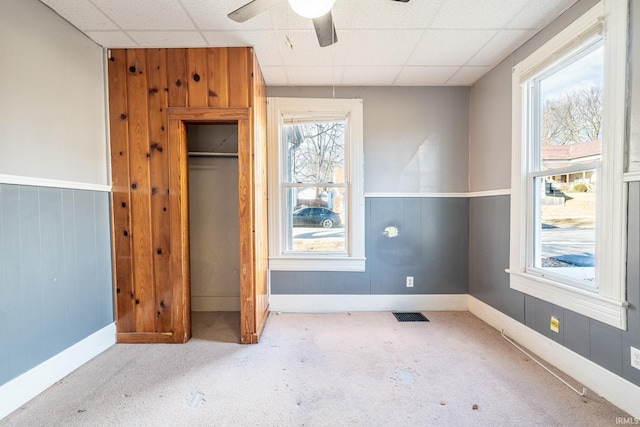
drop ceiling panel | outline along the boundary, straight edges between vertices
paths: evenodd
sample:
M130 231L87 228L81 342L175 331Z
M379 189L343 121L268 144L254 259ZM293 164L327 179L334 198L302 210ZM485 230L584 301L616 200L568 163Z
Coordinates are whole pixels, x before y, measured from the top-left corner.
M238 1L234 0L182 0L181 3L198 28L202 30L251 30L262 29L264 30L273 29L271 14L267 11L242 23L235 22L227 17L227 14L235 10L247 2L243 0Z
M527 28L536 30L544 27L550 23L553 19L561 14L578 1L576 0L529 0L525 6L506 26L506 28Z
M207 45L206 41L198 31L174 31L170 32L164 31L129 31L128 34L132 38L141 46L156 47L202 47Z
M459 67L448 67L412 66L405 66L395 81L395 85L404 86L437 86L444 85L459 69Z
M269 82L269 86L285 86L288 84L287 75L284 67L280 67L262 66L261 64L261 68L263 75L264 79Z
M340 85L342 80L342 75L343 71L342 67L331 67L319 66L317 67L287 67L288 85L299 86L305 85L316 86L323 86ZM314 84L309 84L310 80Z
M93 40L97 43L102 46L107 46L113 48L121 48L140 47L136 42L123 32L119 31L89 31L85 33Z
M469 86L479 79L491 69L491 67L469 67L462 67L452 78L447 81L446 85L461 86Z
M354 29L422 29L432 20L444 1L436 0L422 1L416 0L405 3L387 0L370 0L364 3L360 0L339 0L334 4L333 13L337 28Z
M345 65L402 65L406 64L408 59L415 48L423 32L422 30L375 30L371 31L355 30L344 30L339 33L341 47L342 45L345 50Z
M340 42L324 48L319 48L317 37L315 31L311 30L304 31L300 30L294 31L275 31L278 49L284 65L302 67L317 66L322 67L327 66L340 65L344 64L345 45L339 37ZM293 49L287 46L285 42L287 34L293 45Z
M424 35L410 59L408 63L411 65L440 65L444 66L463 65L483 47L496 33L496 31L490 30L428 30Z
M69 21L73 23L77 23L76 27L83 31L90 30L106 30L117 29L117 26L98 9L88 2L80 2L73 0L41 0L50 7L55 10Z
M506 25L527 4L528 0L448 0L445 7L441 8L431 24L431 28L444 29L499 29Z
M95 5L120 26L123 30L194 30L195 27L185 11L176 0L92 0Z
M467 65L486 66L490 66L499 63L512 52L507 46L517 45L521 45L534 35L536 31L530 30L504 30L497 33L485 46L481 48L479 52L471 58Z
M341 84L351 86L392 86L402 67L396 66L368 66L364 67L360 66L357 67L348 66L343 69L344 71Z

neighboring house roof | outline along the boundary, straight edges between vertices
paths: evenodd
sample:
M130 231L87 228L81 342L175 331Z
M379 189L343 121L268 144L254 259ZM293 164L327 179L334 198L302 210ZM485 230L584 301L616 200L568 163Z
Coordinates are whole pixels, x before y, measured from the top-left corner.
M586 157L595 156L600 155L602 150L602 140L600 139L584 142L569 145L555 146L542 146L542 160L561 160L570 161Z

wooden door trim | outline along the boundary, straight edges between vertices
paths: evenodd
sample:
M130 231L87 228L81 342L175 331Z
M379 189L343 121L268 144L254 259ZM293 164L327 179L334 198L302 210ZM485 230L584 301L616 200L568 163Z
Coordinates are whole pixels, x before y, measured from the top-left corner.
M251 108L203 108L176 107L167 109L170 152L169 167L170 171L171 217L171 245L172 253L170 271L175 303L174 310L174 321L173 342L186 342L191 336L189 229L188 158L186 131L186 124L201 124L227 122L238 122L239 211L240 267L240 286L241 328L240 343L256 343L255 306L255 290L253 286L254 262L252 192L254 187L253 183L252 168Z

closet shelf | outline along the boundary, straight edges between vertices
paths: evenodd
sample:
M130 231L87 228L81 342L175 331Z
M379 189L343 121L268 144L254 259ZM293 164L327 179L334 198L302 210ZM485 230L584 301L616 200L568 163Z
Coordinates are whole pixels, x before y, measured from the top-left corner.
M191 157L220 157L237 158L239 154L235 153L226 153L206 152L188 152L188 156Z

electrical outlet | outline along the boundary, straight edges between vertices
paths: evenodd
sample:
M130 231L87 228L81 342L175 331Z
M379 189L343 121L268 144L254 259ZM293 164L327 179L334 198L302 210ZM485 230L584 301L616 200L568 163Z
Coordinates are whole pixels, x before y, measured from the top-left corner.
M640 370L640 350L636 348L632 347L630 347L631 359L631 366L635 368Z
M414 285L414 277L412 276L407 276L406 279L406 287L413 287Z

